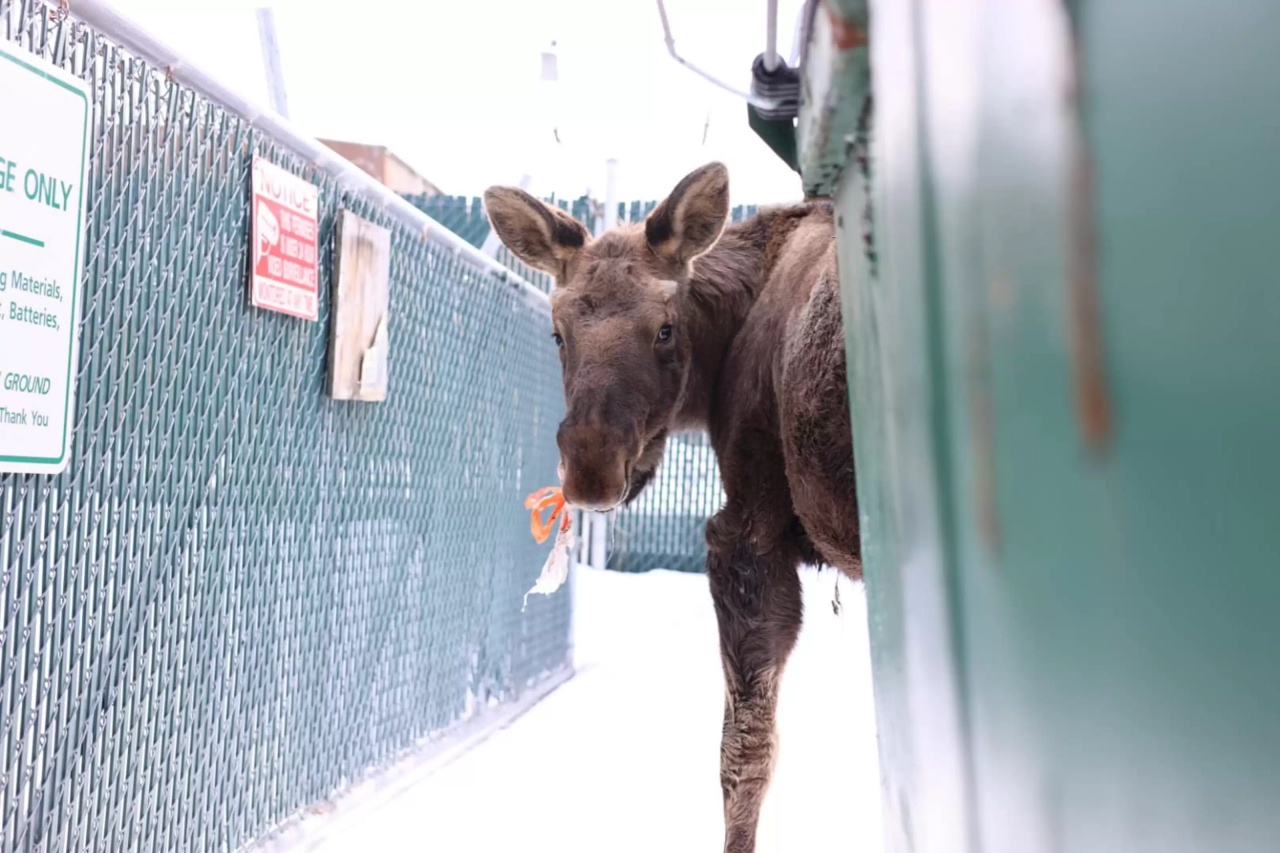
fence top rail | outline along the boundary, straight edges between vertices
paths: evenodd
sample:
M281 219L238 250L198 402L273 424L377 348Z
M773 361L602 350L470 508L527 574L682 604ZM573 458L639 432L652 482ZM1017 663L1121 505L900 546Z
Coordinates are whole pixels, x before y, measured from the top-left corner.
M164 72L171 78L239 117L304 158L344 186L386 207L390 215L427 240L463 257L480 268L520 290L532 308L549 311L549 301L546 294L519 275L454 233L280 115L235 91L113 6L110 0L71 0L66 4L72 17L90 26ZM64 5L57 0L42 0L45 4L56 8Z

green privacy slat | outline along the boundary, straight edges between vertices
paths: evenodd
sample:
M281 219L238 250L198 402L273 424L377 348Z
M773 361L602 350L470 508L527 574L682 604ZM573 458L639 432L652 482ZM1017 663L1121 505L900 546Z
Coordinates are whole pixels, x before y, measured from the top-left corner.
M254 130L77 23L59 22L44 3L0 0L0 36L88 80L94 93L81 334L71 466L59 477L0 475L0 851L232 850L490 702L509 700L568 661L570 603L567 591L520 604L547 553L529 537L523 497L556 477L555 429L563 411L559 371L545 315L530 307L515 289L414 234ZM329 273L335 217L343 206L392 230L390 396L384 404L335 403L325 396ZM256 152L320 186L321 318L313 325L248 307L249 165Z
M470 199L441 195L405 194L406 200L448 229L478 247L483 245L490 232L490 225L479 198ZM550 277L528 267L513 256L504 247L499 249L498 260L548 293L553 285ZM566 210L594 231L596 220L593 214L591 201L585 196L572 201L558 200L552 195L543 201ZM619 203L620 218L636 222L656 206L657 201L637 202L627 203ZM731 210L731 220L737 222L754 215L757 209L757 205L738 205Z
M701 572L704 567L706 549L704 529L707 519L720 509L724 501L717 464L708 438L701 435L678 435L669 439L664 461L653 481L629 507L616 513L610 524L608 567L615 570L637 572L660 568L682 571Z

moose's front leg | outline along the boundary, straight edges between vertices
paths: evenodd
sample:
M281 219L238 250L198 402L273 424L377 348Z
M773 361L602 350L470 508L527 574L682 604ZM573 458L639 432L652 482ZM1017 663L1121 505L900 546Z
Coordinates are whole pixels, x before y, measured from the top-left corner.
M724 799L725 853L753 853L761 804L771 779L778 744L775 720L778 690L783 668L796 640L802 621L802 603L796 556L790 541L771 542L763 554L759 541L747 542L737 533L743 528L722 512L708 526L708 576L718 621L726 690L725 711L721 755L721 781Z

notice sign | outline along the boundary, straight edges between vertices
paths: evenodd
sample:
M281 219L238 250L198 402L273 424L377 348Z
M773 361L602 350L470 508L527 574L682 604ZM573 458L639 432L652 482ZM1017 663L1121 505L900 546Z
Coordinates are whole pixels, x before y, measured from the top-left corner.
M19 48L0 42L0 472L56 474L66 469L70 453L79 330L88 155L89 101L85 83Z
M313 321L318 320L318 188L260 157L255 157L252 166L253 271L251 281L251 301L254 306Z

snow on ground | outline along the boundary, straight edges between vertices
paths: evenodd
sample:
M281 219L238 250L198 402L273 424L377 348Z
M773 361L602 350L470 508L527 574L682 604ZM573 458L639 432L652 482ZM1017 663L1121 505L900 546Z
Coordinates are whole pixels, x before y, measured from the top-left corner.
M506 728L447 766L326 840L319 848L327 853L556 850L562 853L683 853L723 849L718 757L723 695L714 618L705 576L659 571L635 575L576 569L576 676ZM836 572L804 570L806 625L782 682L779 713L781 746L775 778L762 814L758 852L877 853L881 850L879 779L862 586L839 579L841 615L832 612Z

